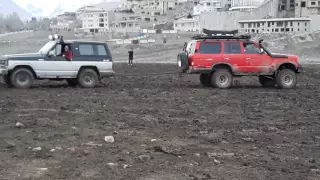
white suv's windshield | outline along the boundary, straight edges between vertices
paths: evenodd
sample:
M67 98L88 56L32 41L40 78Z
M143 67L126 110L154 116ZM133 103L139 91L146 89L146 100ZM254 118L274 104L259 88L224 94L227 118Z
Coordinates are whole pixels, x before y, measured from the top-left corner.
M50 41L44 45L39 51L39 53L44 54L44 53L48 53L48 51L52 49L52 47L57 43L54 41Z

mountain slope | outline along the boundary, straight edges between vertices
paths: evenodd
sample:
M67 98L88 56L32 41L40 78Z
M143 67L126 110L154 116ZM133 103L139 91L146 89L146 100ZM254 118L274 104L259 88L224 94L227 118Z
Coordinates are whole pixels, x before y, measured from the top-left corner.
M1 0L0 3L0 13L6 14L10 14L16 12L22 20L30 19L32 16L32 14L27 11L19 6L14 2L11 0Z

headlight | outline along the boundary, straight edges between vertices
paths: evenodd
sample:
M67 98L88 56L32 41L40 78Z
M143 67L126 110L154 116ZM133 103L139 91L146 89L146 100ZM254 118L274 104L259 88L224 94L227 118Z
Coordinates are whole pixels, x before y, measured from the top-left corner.
M0 60L0 65L4 65L7 66L8 64L8 60Z

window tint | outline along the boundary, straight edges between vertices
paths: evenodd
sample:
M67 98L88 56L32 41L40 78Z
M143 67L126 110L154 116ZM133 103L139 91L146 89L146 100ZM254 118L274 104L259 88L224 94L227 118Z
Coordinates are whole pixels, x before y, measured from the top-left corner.
M243 46L244 44L244 48L245 54L260 54L260 50L255 44L251 43L244 43Z
M97 49L97 52L99 56L106 56L107 54L107 53L106 49L104 45L95 45Z
M93 46L89 44L80 44L79 47L79 51L80 55L94 55L94 53Z
M241 49L240 42L225 42L224 45L224 53L227 54L239 54L241 53Z
M209 42L202 42L200 45L199 53L204 54L220 54L221 52L221 43L219 42L213 42L207 43Z

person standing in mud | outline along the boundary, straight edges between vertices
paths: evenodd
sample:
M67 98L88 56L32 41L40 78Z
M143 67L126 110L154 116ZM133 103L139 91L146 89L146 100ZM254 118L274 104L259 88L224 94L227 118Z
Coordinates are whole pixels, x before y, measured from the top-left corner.
M129 54L129 65L132 65L133 57L133 49L132 46L128 52Z

